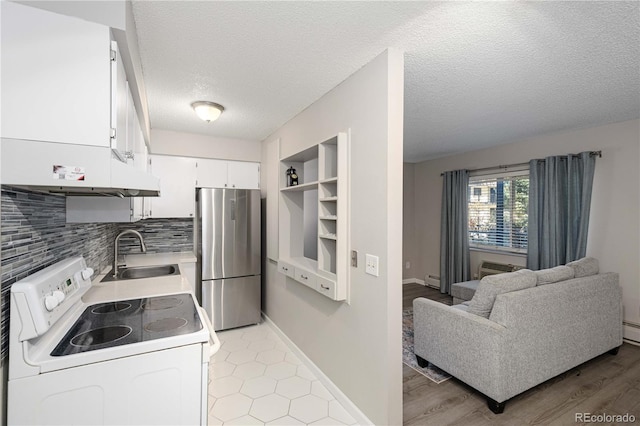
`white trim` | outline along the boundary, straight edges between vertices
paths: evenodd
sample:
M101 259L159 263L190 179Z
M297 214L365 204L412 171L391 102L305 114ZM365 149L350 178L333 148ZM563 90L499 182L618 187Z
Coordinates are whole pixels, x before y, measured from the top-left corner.
M636 345L640 345L640 327L632 323L624 321L623 324L623 336L625 341L632 344Z
M408 284L419 284L425 286L427 286L426 285L425 281L420 279L414 278L410 278L406 279L403 279L402 283L403 285Z
M375 425L322 371L321 369L317 367L287 335L263 312L262 315L265 321L284 342L291 350L316 377L345 409L356 421L360 425Z
M506 255L510 256L526 258L527 254L526 250L521 252L511 251L515 249L508 248L510 249L505 248L503 249L496 248L492 248L493 246L482 247L480 246L471 246L470 244L469 249L470 251L485 252L495 254Z

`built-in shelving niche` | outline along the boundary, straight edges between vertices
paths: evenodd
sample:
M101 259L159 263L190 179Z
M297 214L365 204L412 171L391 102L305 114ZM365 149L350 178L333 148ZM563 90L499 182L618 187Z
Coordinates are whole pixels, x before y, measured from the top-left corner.
M281 272L293 267L305 277L310 273L315 274L316 284L309 284L315 280L304 280L304 284L335 300L348 300L347 265L347 235L348 211L347 207L348 169L348 133L341 133L332 138L281 160L280 165L280 258L287 266ZM298 185L288 187L286 172L290 167L295 167L298 177ZM289 275L295 280L297 275Z

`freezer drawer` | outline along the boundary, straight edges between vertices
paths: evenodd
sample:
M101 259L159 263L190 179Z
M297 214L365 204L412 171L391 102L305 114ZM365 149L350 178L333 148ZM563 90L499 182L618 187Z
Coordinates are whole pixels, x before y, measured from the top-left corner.
M261 284L260 275L244 277L202 281L202 299L203 307L211 319L215 331L223 330L253 324L259 323L261 314Z

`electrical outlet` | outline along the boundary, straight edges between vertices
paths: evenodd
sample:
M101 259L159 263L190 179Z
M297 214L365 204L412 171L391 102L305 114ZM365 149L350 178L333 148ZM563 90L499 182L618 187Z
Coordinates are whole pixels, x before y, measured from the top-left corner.
M368 274L375 276L379 276L379 260L378 256L370 255L371 254L366 254L365 263L366 261L365 268L365 272Z
M405 265L406 270L407 269L410 269L410 263L408 260Z

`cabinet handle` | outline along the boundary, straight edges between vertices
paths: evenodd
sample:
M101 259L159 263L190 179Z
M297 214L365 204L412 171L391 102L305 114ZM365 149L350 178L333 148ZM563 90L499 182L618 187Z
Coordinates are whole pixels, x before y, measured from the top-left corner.
M320 283L320 288L321 286L323 290L332 290L328 287L326 287L321 284Z
M281 268L285 271L288 271L288 268L284 267Z
M309 278L307 276L301 275L300 276L301 278L306 280Z

